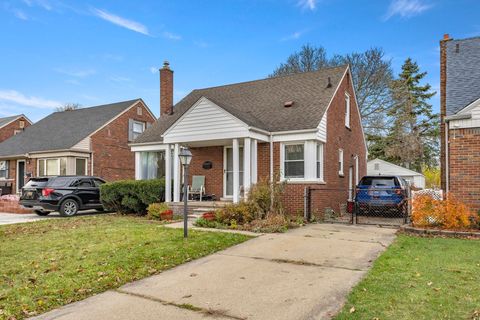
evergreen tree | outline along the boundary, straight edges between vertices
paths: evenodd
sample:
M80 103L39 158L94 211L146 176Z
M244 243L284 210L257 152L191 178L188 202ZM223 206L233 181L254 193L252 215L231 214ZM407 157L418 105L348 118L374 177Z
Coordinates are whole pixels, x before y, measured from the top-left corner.
M416 62L409 58L404 62L399 78L393 81L391 85L392 98L394 102L394 108L390 109L388 114L392 124L387 135L384 140L380 142L383 147L384 157L388 160L416 171L420 172L423 166L435 166L438 161L439 126L438 122L439 116L433 113L432 107L427 101L437 93L432 91L429 84L421 85L422 79L426 76L427 72L421 72Z

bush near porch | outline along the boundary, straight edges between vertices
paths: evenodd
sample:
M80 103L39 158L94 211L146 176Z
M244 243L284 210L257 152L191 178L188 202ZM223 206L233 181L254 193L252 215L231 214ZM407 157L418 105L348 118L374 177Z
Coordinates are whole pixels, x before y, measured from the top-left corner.
M244 230L248 231L273 233L271 232L284 232L290 228L297 227L304 223L303 218L297 216L293 217L286 214L282 200L285 188L285 183L271 183L267 180L261 180L260 182L252 186L246 200L237 204L228 205L224 208L217 210L214 214L208 213L203 217L197 220L195 226L214 228Z
M109 211L113 211L125 214L130 214L145 215L147 212L147 207L153 203L164 202L165 196L165 183L164 179L153 179L151 180L127 180L114 182L103 184L100 188L100 197L105 209Z

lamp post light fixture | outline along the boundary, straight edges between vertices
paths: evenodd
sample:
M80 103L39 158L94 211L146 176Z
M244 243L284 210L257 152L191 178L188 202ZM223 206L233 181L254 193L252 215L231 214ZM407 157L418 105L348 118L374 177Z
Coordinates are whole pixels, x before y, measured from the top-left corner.
M190 163L192 158L192 154L188 148L182 148L179 154L179 157L184 170L184 182L183 189L184 211L183 218L184 222L184 237L185 239L188 235L188 193L188 167Z

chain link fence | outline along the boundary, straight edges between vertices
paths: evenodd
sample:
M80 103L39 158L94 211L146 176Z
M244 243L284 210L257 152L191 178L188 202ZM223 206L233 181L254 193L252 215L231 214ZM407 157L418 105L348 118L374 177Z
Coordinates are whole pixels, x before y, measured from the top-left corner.
M411 205L412 193L410 189L377 187L359 188L352 189L332 188L317 188L307 187L305 190L305 219L333 223L384 225L398 226L408 223L411 213Z

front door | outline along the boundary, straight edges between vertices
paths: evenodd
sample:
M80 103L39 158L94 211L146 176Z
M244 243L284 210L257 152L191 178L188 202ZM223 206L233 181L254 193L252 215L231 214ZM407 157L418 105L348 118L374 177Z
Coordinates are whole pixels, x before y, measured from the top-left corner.
M224 197L233 197L233 147L225 147L224 152ZM240 170L239 175L239 183L241 187L243 184L243 149L241 146L239 149L239 166Z
M25 184L25 161L21 160L17 161L17 193L21 192L21 190Z

